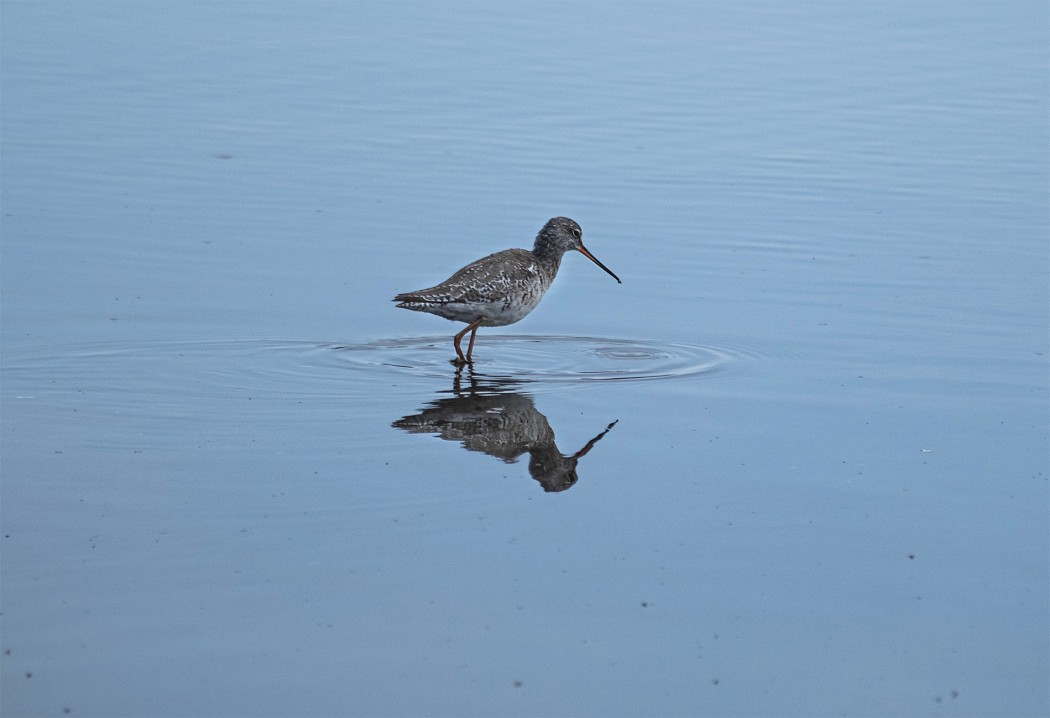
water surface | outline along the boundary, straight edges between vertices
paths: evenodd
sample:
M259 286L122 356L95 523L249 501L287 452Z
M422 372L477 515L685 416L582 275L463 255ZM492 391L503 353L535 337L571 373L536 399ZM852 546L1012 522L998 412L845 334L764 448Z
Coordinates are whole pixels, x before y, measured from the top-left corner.
M408 715L1045 715L1048 711L1048 215L1048 12L1044 3L697 4L476 4L7 2L2 32L2 305L2 708L5 715L191 716ZM451 366L453 323L394 308L393 294L442 280L463 263L530 239L555 214L579 220L588 246L625 281L622 286L573 254L540 309L517 326L479 331L472 370Z

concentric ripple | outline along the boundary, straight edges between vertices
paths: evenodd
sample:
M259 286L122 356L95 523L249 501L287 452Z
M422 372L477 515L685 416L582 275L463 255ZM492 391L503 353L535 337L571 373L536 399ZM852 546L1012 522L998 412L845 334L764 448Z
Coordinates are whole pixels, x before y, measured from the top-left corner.
M734 357L734 352L723 348L676 343L670 344L628 339L564 336L499 335L485 337L484 345L475 345L473 370L477 375L535 382L582 382L673 379L717 371L726 367ZM420 376L445 377L449 375L453 351L449 336L381 341L357 345L337 345L330 347L342 354L342 359L357 367L381 368Z
M27 399L64 395L93 396L100 402L119 404L147 394L154 405L170 400L177 403L192 395L203 398L280 396L334 398L360 396L399 382L398 377L449 380L459 373L449 360L454 355L448 335L347 344L266 340L177 342L147 342L136 344L94 344L49 351L9 354L5 367L5 397ZM533 384L533 388L614 381L670 380L715 373L748 356L748 352L735 348L595 337L503 335L487 337L475 347L474 365L462 375L503 385Z

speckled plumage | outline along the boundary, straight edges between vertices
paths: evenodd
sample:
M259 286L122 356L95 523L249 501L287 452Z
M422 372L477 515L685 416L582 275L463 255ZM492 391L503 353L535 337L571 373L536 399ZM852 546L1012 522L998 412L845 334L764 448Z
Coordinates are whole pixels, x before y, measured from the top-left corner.
M458 363L470 363L476 330L481 326L505 326L521 320L537 306L554 280L565 252L574 250L582 253L620 282L619 278L594 257L582 244L582 232L576 221L563 217L555 217L547 222L537 235L533 250L509 249L494 253L465 266L445 281L433 287L399 294L394 298L398 307L430 313L454 321L466 322L469 326L453 338ZM467 331L471 331L471 339L465 357L460 347L460 340Z

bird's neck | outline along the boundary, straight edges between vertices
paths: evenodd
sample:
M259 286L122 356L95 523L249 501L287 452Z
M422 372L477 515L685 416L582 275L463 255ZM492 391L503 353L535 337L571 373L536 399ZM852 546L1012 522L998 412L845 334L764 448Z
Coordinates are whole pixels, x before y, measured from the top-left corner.
M538 251L535 248L532 253L540 265L552 281L557 273L564 253L556 250Z
M560 265L564 250L559 247L552 241L541 235L536 239L532 253L537 259L545 264L551 265L556 268Z

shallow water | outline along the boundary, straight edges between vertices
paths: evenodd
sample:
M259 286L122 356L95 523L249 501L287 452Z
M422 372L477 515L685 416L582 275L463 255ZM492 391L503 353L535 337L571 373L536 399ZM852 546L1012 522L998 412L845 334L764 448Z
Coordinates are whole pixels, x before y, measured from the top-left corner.
M747 5L459 4L4 2L1 30L2 271L2 707L4 715L818 715L1046 715L1048 700L1048 351L1050 342L1047 15L1044 2L991 6L926 3ZM581 222L587 246L625 282L621 285L573 254L540 308L517 326L479 331L473 368L451 366L453 323L394 308L394 293L440 281L463 263L508 246L525 246L547 218L563 213Z

